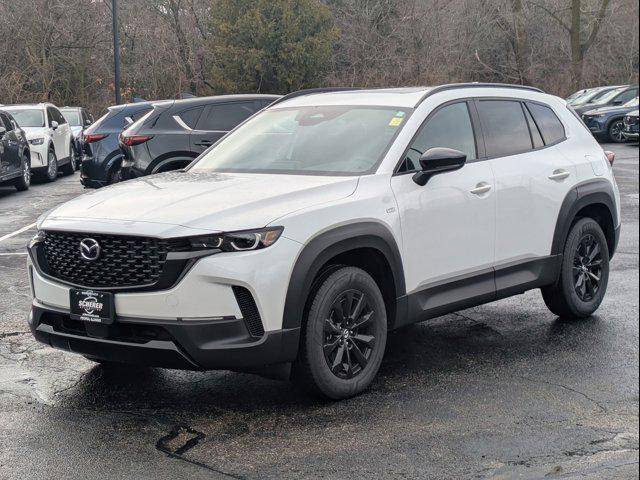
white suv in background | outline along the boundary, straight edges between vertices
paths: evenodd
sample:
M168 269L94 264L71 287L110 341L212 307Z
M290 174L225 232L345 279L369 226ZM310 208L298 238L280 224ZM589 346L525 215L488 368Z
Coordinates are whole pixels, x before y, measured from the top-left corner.
M485 84L457 84L438 87L369 90L301 91L283 98L238 126L186 169L129 181L75 198L39 218L37 234L30 244L28 268L34 297L29 325L37 340L103 362L126 362L173 368L247 371L290 378L329 398L340 399L359 393L372 382L382 361L388 330L538 288L552 313L577 319L591 315L602 302L620 229L619 193L608 156L563 100L532 88Z
M41 174L49 181L57 180L58 170L65 174L73 174L76 168L76 160L72 152L73 136L69 125L57 107L48 103L30 104L4 106L4 110L8 111L25 133L29 143L31 154L31 169L36 174Z

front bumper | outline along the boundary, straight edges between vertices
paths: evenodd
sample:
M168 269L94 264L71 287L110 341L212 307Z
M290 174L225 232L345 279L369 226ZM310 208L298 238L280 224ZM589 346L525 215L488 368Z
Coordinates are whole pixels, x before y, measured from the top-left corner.
M29 144L31 167L33 169L46 168L48 164L48 144L44 143L40 145L35 145Z
M198 322L164 321L141 319L134 321L119 321L111 325L94 324L72 320L66 311L45 306L34 301L29 319L29 326L36 340L56 348L87 356L93 359L157 367L192 370L229 370L261 373L272 367L292 362L297 355L299 328L266 332L262 338L256 339L250 335L241 319L234 319Z
M639 126L638 124L630 125L625 124L622 134L625 138L632 140L637 140L639 137Z
M263 250L217 254L200 258L187 265L176 283L157 290L122 291L104 288L114 293L115 321L111 326L74 321L70 317L70 286L38 269L42 266L37 246L31 246L27 267L34 300L30 324L35 338L49 345L100 359L173 368L204 369L222 369L250 371L270 365L292 362L297 354L299 328L282 329L282 320L291 267L302 246L282 236L273 246ZM130 334L148 330L155 331L138 341L139 334Z

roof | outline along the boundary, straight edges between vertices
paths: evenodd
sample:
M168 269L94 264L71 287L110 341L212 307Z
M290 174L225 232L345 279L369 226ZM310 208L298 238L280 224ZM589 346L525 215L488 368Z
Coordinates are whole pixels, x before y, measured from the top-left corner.
M3 108L9 109L26 108L30 108L35 109L44 108L48 106L56 106L52 104L47 102L42 102L44 103L34 103L18 104L4 105Z
M223 95L204 97L196 97L172 100L173 104L188 106L192 105L197 106L203 103L218 103L242 100L276 100L282 97L281 95L257 94L236 94L232 95ZM158 103L157 101L152 103Z
M355 88L318 89L304 90L290 94L277 101L269 108L279 108L301 106L340 105L370 105L414 108L428 97L437 93L450 90L475 88L492 89L505 89L526 90L532 92L545 93L536 88L518 85L483 83L469 83L448 84L439 86L359 89Z

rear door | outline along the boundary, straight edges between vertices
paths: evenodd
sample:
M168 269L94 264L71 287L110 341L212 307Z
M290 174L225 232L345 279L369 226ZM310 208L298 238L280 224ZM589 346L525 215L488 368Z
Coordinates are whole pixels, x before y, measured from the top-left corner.
M504 99L479 99L476 103L484 131L486 150L495 176L497 200L496 207L496 263L497 267L514 262L523 262L550 255L552 242L560 206L576 179L575 165L554 146L565 139L565 131L561 122L549 106L535 102Z
M236 126L255 113L258 109L255 101L244 101L243 102L221 103L210 104L205 107L196 124L196 128L191 132L190 139L191 150L197 153L201 153L216 142Z

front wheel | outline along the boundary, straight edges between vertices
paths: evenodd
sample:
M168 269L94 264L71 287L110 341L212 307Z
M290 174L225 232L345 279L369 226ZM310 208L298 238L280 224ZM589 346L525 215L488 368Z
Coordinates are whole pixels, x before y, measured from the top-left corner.
M556 284L541 289L544 301L551 312L561 317L574 319L585 318L594 313L602 302L607 287L609 274L609 252L606 238L599 224L591 218L584 218L577 221L570 230L564 249L560 276Z
M57 157L54 150L52 148L48 153L48 162L45 174L45 178L47 182L52 182L56 180L58 175L58 164Z
M341 267L328 276L322 283L311 299L311 307L303 326L299 357L294 367L293 381L324 397L336 400L350 397L359 394L369 386L378 372L384 353L387 334L387 320L384 299L375 281L363 270L353 267Z
M626 142L626 138L623 134L624 126L622 119L613 121L609 127L608 131L608 135L611 141L615 143L622 143Z
M22 175L14 180L14 185L17 191L25 191L29 189L31 182L31 168L29 156L23 155L22 160Z

